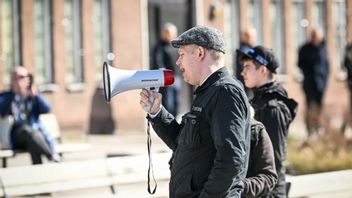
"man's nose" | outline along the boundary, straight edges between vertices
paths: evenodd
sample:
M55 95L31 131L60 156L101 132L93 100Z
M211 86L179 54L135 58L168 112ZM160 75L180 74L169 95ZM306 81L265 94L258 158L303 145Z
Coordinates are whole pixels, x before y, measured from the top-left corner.
M242 76L244 76L244 70L242 70L240 74Z
M180 66L180 59L179 57L176 61L176 64L179 68Z

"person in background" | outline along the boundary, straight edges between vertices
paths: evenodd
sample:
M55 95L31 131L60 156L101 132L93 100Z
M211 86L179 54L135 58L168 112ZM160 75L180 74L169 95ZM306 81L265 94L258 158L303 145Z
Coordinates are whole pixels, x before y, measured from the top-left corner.
M243 189L243 180L246 175L248 163L250 142L250 116L248 100L241 84L232 77L224 65L225 44L223 35L218 29L199 25L188 30L171 42L174 47L178 48L179 56L177 64L186 82L197 87L194 93L195 97L189 112L184 115L180 124L161 104L162 94L143 89L141 93L140 105L144 109L150 106L147 117L151 123L154 130L173 152L170 162L171 176L169 186L169 198L188 197L226 197L230 198L240 197Z
M329 63L327 51L323 33L321 29L317 28L311 31L310 40L306 43L299 49L298 62L298 66L301 70L304 76L303 83L303 90L305 94L306 102L306 111L305 115L306 125L308 133L308 137L311 137L311 135L316 134L322 132L321 123L320 119L321 117L323 103L323 99L325 92L327 84L329 73Z
M239 48L240 50L244 50L250 48L251 48L255 45L257 37L257 33L256 29L252 27L250 27L243 29L240 33L240 43ZM240 54L236 53L236 64L234 69L235 73L235 77L244 85L244 81L242 76L241 74L243 69L243 65L240 59Z
M344 135L347 126L350 125L348 126L352 127L352 43L350 43L346 45L345 49L345 53L343 61L343 67L345 68L347 75L347 77L346 82L349 94L349 109L346 114L343 124L341 128L341 131Z
M59 162L60 158L54 150L54 143L48 132L46 130L42 125L39 119L40 114L48 113L50 111L50 107L48 103L44 98L37 90L33 83L33 77L28 72L26 68L22 66L16 66L11 75L11 90L0 93L0 114L2 117L10 115L14 117L14 123L11 130L11 142L13 149L17 149L26 150L30 153L33 164L42 164L42 155L46 156L50 161Z
M242 193L242 197L247 198L264 197L268 196L275 186L277 182L278 177L276 172L273 147L272 143L268 134L264 126L261 122L257 121L253 118L254 116L254 110L255 109L251 108L251 141L249 161L248 169L246 177L244 181L244 190Z
M166 23L163 27L161 32L161 36L160 40L154 50L153 63L150 69L168 69L174 71L174 75L175 81L171 86L164 87L160 87L160 92L163 96L162 104L172 115L176 117L179 112L180 101L181 79L180 72L177 68L176 61L178 57L177 49L173 48L170 42L177 37L177 28L174 24L170 23Z
M274 75L279 65L272 51L262 46L256 46L256 47L241 51L240 49L236 51L241 54L241 60L244 67L242 74L246 87L254 89L253 90L254 95L250 102L255 112L254 118L259 121L264 125L273 145L276 171L278 175L278 181L273 190L267 197L287 197L285 178L285 168L284 164L286 159L287 142L289 125L293 120L296 114L297 108L297 103L292 99L288 98L286 90L276 81Z

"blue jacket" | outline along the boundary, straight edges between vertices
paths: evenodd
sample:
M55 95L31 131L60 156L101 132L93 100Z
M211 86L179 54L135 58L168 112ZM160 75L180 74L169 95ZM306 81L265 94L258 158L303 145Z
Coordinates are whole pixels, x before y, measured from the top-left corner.
M28 97L26 101L29 108L29 113L28 117L30 126L42 132L51 149L54 149L54 144L53 139L41 122L39 118L40 113L41 114L47 113L51 110L49 104L41 94L38 94L38 95L32 98ZM15 97L15 93L14 92L10 90L11 91L7 91L0 93L0 116L5 117L3 116L12 115L12 111L11 109L12 103ZM15 137L14 137L11 132L11 143L13 148L16 148L15 142Z

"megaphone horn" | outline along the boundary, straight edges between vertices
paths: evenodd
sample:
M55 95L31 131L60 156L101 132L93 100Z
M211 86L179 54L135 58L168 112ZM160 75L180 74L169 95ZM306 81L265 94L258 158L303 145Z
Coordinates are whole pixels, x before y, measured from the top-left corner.
M103 79L105 100L110 101L112 97L122 92L134 89L138 89L147 88L157 87L168 86L174 83L174 74L172 70L124 70L115 68L110 65L106 62L104 62L103 67Z

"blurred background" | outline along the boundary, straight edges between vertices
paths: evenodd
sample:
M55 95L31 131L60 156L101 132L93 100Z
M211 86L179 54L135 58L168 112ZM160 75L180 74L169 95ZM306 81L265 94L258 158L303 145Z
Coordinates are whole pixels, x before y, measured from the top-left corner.
M349 126L343 133L341 129L349 113L349 95L345 80L346 74L342 66L342 61L346 44L352 41L352 1L346 0L127 0L0 0L0 90L9 88L11 69L17 65L22 65L35 75L35 83L50 102L64 134L68 136L92 134L137 135L144 135L146 127L145 114L139 106L139 90L124 92L114 97L110 103L105 102L102 90L102 67L104 60L120 69L133 70L150 69L153 49L157 42L164 23L169 22L176 24L179 33L197 25L213 26L223 31L227 42L226 65L230 71L234 72L236 50L239 46L241 30L251 26L257 29L257 44L272 48L280 63L278 78L288 91L290 96L299 102L299 112L290 129L290 145L295 152L289 152L289 157L300 159L300 153L306 157L313 152L312 156L316 156L311 145L302 143L306 136L306 129L304 125L304 97L301 86L302 76L297 66L298 48L308 40L310 29L317 26L321 27L325 35L330 63L330 73L326 95L324 99L323 118L325 137L319 139L323 142L338 143L329 146L326 151L319 147L324 156L333 151L340 153L340 148L343 144L343 157L349 156L351 131ZM181 95L182 103L180 115L188 110L192 96L192 88L183 83ZM344 168L351 166L351 161L345 162ZM292 169L292 172L300 173L298 169ZM309 169L305 166L302 172Z

